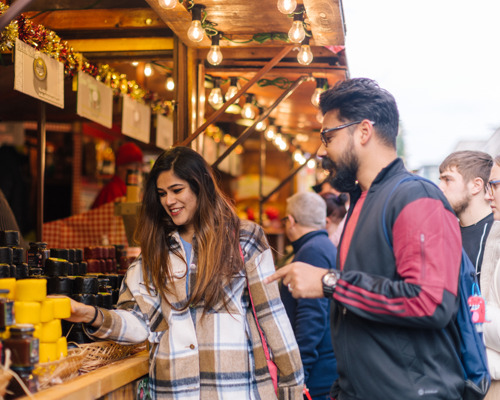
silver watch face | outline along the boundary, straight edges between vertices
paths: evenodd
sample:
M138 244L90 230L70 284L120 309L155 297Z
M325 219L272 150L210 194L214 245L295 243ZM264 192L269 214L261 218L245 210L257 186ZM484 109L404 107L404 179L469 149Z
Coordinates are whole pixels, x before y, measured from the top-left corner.
M327 286L332 287L336 285L338 280L338 278L337 274L333 273L327 273L323 278L323 283Z

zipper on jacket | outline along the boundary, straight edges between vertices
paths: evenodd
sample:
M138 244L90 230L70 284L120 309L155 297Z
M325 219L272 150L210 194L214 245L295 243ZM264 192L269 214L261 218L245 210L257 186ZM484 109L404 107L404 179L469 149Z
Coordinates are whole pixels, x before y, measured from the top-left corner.
M420 243L421 263L421 279L424 280L426 275L425 270L425 245L424 247L425 241L425 237L424 233L421 233L420 236Z

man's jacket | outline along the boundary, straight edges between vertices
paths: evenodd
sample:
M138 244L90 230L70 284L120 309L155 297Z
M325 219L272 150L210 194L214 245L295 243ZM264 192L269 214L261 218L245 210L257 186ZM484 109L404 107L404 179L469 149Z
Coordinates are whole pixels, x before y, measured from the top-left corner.
M339 282L335 292L331 318L334 349L337 358L339 377L334 393L338 400L391 400L460 399L464 383L463 374L453 341L446 328L456 312L459 269L461 258L461 237L457 219L441 191L429 183L414 180L403 183L391 194L392 189L401 179L410 174L404 167L402 160L397 159L380 172L369 189L353 235ZM386 224L393 250L385 240L382 224L382 213L387 201ZM360 195L359 191L351 194L352 203L348 219Z

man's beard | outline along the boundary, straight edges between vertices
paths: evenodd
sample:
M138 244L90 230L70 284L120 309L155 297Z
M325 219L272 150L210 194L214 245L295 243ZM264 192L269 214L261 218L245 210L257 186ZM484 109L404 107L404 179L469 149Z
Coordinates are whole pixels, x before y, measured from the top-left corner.
M349 148L340 159L338 163L336 163L325 155L322 160L322 167L330 172L331 179L330 180L331 184L337 191L350 193L356 189L357 175L359 164L357 155Z
M452 207L455 212L456 215L460 218L462 213L469 207L471 200L472 196L468 194L465 194L459 201L452 204Z

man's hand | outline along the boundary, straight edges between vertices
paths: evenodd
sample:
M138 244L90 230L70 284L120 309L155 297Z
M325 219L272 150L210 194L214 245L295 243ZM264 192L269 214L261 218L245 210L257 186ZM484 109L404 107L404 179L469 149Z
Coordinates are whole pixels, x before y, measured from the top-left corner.
M322 268L314 267L309 264L301 262L295 262L281 268L272 275L264 280L265 283L270 283L279 279L282 279L283 285L287 285L289 290L294 298L319 298L323 297L323 291L322 278L328 271Z

